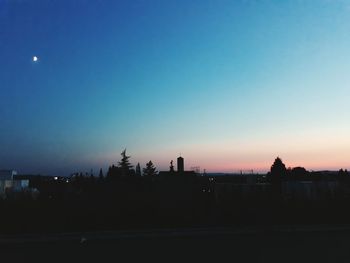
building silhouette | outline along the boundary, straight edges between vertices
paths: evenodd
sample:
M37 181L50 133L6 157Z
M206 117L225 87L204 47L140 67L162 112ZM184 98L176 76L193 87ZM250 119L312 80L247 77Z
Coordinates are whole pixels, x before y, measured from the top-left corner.
M159 172L159 176L163 177L176 176L182 176L191 177L196 176L196 172L194 171L185 171L184 166L184 158L180 156L177 159L177 171L174 170L173 161L170 162L170 170L168 171L161 171Z
M184 171L184 158L182 158L181 156L177 158L177 169L178 173L183 173Z
M17 174L17 172L13 170L0 170L0 198L6 198L7 194L11 192L19 192L25 189L29 189L29 180L27 179L20 179L16 178Z

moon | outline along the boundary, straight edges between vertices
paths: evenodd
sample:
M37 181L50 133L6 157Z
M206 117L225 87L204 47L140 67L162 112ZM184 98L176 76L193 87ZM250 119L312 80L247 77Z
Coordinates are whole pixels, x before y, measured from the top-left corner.
M38 61L38 57L37 56L33 56L32 59L33 62L37 62Z

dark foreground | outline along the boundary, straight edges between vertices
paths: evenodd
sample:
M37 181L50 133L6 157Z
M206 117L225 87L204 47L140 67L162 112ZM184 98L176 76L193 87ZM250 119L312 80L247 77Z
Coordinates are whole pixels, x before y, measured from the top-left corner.
M131 231L65 234L45 236L3 236L0 240L0 248L1 262L113 262L161 260L165 262L171 260L178 262L203 261L220 262L227 259L233 262L350 262L350 226L298 226L297 228L288 226L289 227L247 228L228 228L160 230L136 232Z

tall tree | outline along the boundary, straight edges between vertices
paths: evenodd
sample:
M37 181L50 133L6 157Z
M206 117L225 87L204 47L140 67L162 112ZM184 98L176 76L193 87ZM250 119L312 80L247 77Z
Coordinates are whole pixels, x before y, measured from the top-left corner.
M141 164L137 163L136 168L136 173L135 171L136 175L137 176L141 176L141 170L140 165Z
M133 174L131 172L131 168L133 167L130 163L129 158L130 160L130 156L127 156L126 153L126 149L124 149L124 150L121 154L122 158L120 162L118 162L119 167L121 170L121 174L124 176Z
M281 182L281 178L285 176L286 176L287 172L286 166L285 165L279 157L277 157L274 162L272 166L271 167L271 183L279 184Z
M143 169L143 175L146 177L152 177L157 175L157 173L156 169L151 160L146 164L146 168Z

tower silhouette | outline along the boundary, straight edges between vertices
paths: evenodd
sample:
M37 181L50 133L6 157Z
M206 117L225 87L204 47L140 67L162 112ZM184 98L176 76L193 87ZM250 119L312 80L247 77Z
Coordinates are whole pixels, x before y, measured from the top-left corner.
M177 167L178 173L183 173L184 171L184 160L181 156L177 158Z

